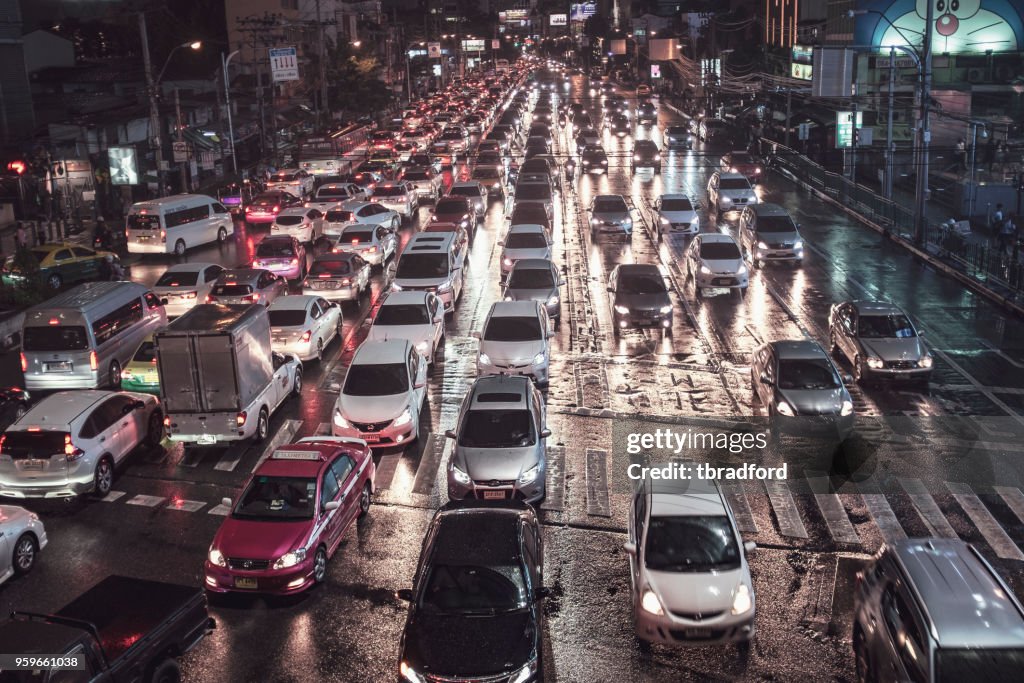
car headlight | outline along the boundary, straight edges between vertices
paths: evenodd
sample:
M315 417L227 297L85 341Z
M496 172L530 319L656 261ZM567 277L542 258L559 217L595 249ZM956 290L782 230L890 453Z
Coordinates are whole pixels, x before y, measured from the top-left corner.
M392 283L391 287L392 291L399 292L397 291L402 291L402 287L398 284L396 283Z
M659 311L662 314L666 314L671 313L673 308L672 305L665 305L660 308Z
M400 414L393 422L393 426L397 427L402 426L411 422L412 420L412 415L411 410L412 409L408 408Z
M511 295L505 295L503 299L505 301L506 301L510 302L515 300L513 296Z
M539 465L535 465L535 466L523 472L518 479L518 484L525 485L532 483L536 480L540 470Z
M639 154L635 154L633 158L635 162L636 161L640 161L641 160L641 156Z
M798 251L803 249L804 244L802 240L796 240L793 245L794 250Z
M286 553L276 560L273 565L273 569L285 569L295 566L304 560L306 556L306 551L304 548L300 548L293 551Z
M761 241L760 240L757 244L757 248L761 250L768 250L768 246L765 242Z
M660 161L661 157L660 154L656 154L655 156L654 154L654 161Z
M730 197L722 195L720 198L721 203L726 204L730 204L732 203L732 199Z
M533 365L539 365L544 363L546 359L546 355L543 351L538 353L533 357L532 362Z
M615 312L624 315L629 314L630 311L628 307L623 305L615 305L614 308Z
M853 414L854 408L852 401L848 400L843 400L841 407L840 415L845 417Z
M226 567L227 565L226 561L222 553L218 549L211 547L208 553L208 559L211 564L222 567Z
M471 479L467 472L452 464L452 475L455 480L459 483L463 485L471 485Z
M760 174L762 171L763 170L759 167L757 167L754 169L754 173L756 174Z
M512 266L513 262L511 258L504 258L503 260L503 264L507 266Z
M660 216L660 223L667 226L671 224L670 220L664 216Z
M481 352L478 356L478 363L480 364L487 365L491 365L491 360L486 353Z
M549 306L553 306L558 305L560 301L560 298L558 294L550 296L546 303Z
M622 224L624 227L631 228L633 224L631 218L627 218L623 220Z
M593 217L591 219L591 224L594 225L599 224L600 222L599 218Z
M866 359L866 363L869 368L876 369L880 369L884 366L884 362L880 358L874 357L869 357Z
M412 668L404 660L400 664L400 673L403 679L409 683L426 683L426 679Z
M746 265L740 265L740 266L737 271L737 275L742 276L742 275L746 275L748 271Z
M440 284L437 288L437 293L449 292L452 288L452 283L447 282Z
M749 611L753 608L753 599L749 587L745 584L740 583L736 588L733 599L733 603L731 611L732 615L738 615L743 614Z
M335 426L342 429L347 429L351 428L351 424L343 417L340 410L336 408L334 412L333 421Z
M776 409L779 414L788 417L792 417L796 414L794 409L784 400L780 400L776 405Z
M656 594L649 588L645 588L642 594L641 602L641 606L643 610L652 614L660 616L664 615L664 610L660 601Z
M529 680L537 672L537 660L534 659L519 670L515 674L510 680L509 683L524 683Z
M705 275L709 275L713 272L705 265L701 265L699 270L700 274Z
M927 354L922 356L919 362L919 366L923 368L931 368L933 365L933 357Z

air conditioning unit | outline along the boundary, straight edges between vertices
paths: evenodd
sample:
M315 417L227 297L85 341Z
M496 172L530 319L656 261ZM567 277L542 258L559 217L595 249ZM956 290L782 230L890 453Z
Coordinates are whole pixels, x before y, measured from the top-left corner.
M973 83L978 83L985 80L985 70L981 68L972 68L967 70L967 78L968 82Z

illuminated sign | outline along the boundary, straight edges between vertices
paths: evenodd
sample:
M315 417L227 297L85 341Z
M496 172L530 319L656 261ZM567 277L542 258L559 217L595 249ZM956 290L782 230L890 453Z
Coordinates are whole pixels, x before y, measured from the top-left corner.
M597 13L597 5L593 2L589 2L585 3L575 3L571 4L570 20L574 22L584 22L588 17L593 16Z
M813 65L794 62L791 66L791 76L797 79L810 81L813 80Z
M959 0L955 2L939 2L935 4L932 38L932 50L934 54L951 53L1015 52L1024 49L1024 5L1014 0ZM891 46L909 46L919 50L921 36L925 33L926 0L861 0L857 3L858 13L854 27L854 43L871 45L883 50Z
M856 119L854 119L854 112L848 111L838 111L836 114L837 127L836 128L836 148L849 148L853 146L855 128L860 128L863 124L863 112L856 112Z
M481 52L485 50L485 40L481 39L462 40L462 50L465 52Z
M550 26L566 26L568 18L566 14L551 14L549 18L550 18Z
M499 20L505 22L525 22L529 20L529 9L509 9L499 13Z
M661 77L661 69L660 64L650 64L651 71L651 75L652 79L656 79Z
M136 160L136 151L134 147L109 147L108 152L108 158L111 183L115 185L134 185L139 183L139 177Z

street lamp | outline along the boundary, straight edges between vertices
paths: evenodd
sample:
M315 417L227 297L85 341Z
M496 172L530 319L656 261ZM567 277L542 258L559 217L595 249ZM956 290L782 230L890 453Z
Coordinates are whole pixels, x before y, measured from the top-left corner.
M232 165L233 173L238 173L233 126L233 122L230 98L230 82L228 69L231 59L238 55L240 51L236 50L225 56L223 52L221 53L226 107L229 130L229 147L232 160Z

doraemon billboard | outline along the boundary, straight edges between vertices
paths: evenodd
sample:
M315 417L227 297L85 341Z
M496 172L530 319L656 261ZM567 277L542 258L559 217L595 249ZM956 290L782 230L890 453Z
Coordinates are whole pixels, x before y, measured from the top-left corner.
M957 53L1011 52L1024 50L1024 3L1020 0L859 0L857 8L869 12L856 17L854 43L862 45L873 45L881 49L903 45L918 48L922 45L928 2L932 2L934 19L932 45L934 54Z

